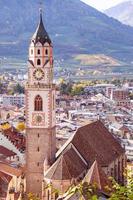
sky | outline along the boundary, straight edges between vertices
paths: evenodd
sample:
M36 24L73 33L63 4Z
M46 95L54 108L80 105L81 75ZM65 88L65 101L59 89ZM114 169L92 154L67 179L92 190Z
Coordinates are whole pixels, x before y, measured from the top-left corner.
M116 5L122 2L126 1L128 0L81 0L84 2L88 4L93 7L94 7L99 10L101 10L101 11Z

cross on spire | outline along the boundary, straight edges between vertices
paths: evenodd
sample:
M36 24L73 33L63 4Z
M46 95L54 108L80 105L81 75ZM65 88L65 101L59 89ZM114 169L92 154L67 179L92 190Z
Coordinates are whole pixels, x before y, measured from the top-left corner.
M40 0L39 5L39 10L40 14L42 14L43 6L43 0Z

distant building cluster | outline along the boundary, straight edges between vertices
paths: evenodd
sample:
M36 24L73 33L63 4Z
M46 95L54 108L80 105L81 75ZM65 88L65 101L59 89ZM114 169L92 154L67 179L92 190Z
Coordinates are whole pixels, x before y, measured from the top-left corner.
M24 106L25 102L25 95L23 94L18 94L20 95L16 94L14 95L2 95L1 98L1 102L3 105L4 106L10 106L8 105L13 106L21 106L19 107Z

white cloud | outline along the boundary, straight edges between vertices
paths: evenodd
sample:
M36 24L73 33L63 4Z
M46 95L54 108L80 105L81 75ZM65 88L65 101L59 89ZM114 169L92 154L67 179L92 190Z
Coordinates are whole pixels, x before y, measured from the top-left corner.
M96 9L102 10L106 9L120 3L124 1L127 1L125 0L81 0L84 2L88 4L93 7L98 8Z

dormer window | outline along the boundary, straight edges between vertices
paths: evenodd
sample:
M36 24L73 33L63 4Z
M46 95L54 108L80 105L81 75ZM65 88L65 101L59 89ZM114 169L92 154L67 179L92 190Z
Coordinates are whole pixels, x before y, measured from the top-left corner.
M40 55L41 51L40 53L40 49L38 49L37 54Z
M41 60L39 58L37 61L37 65L41 65Z

